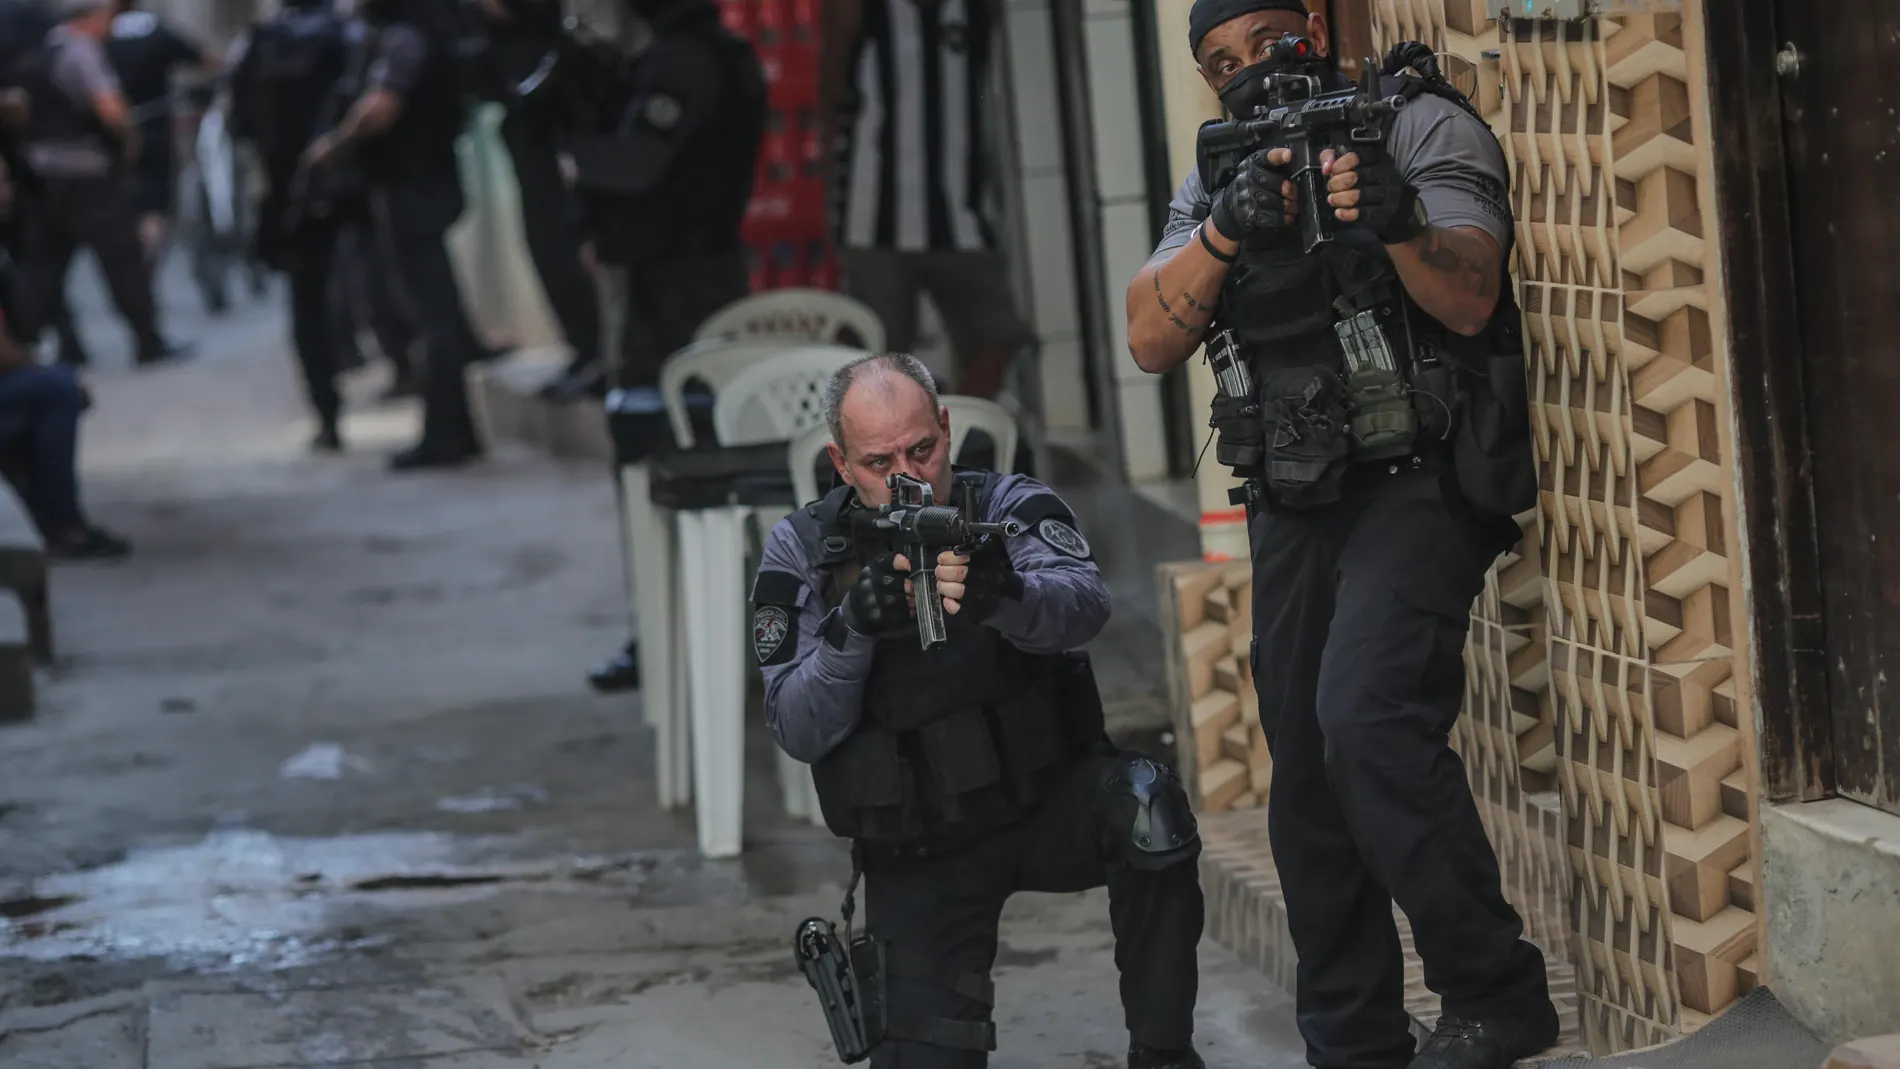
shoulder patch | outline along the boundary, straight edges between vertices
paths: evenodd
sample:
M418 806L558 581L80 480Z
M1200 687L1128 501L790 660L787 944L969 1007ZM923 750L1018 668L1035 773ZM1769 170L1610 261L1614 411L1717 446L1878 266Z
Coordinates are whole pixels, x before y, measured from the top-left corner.
M1092 550L1085 538L1073 527L1057 518L1051 517L1041 520L1036 527L1036 532L1045 543L1058 552L1078 560L1086 560L1090 558Z
M763 666L778 662L774 659L782 652L789 654L793 649L786 644L791 632L791 616L785 608L775 605L761 605L755 610L752 628L754 651L759 664Z
M680 99L670 95L655 93L650 96L644 109L644 114L648 123L660 130L670 130L677 126L684 114L684 109Z

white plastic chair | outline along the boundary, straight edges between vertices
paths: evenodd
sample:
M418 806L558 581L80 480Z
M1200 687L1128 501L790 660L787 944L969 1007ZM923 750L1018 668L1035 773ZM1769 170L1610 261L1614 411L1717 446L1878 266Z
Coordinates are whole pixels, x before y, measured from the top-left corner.
M730 446L792 440L808 428L822 421L823 388L836 370L852 360L866 355L866 351L828 345L810 345L787 349L735 377L715 399L712 423L721 445Z
M1004 406L986 399L961 395L942 395L939 402L949 411L951 455L954 461L960 456L970 430L975 429L984 432L995 444L995 470L1002 473L1012 473L1020 434L1015 418Z
M685 388L693 379L702 382L716 395L736 377L753 366L789 349L813 344L808 340L792 337L781 338L716 336L694 342L670 355L660 370L659 385L675 440L681 448L690 449L697 445L685 401Z
M628 465L622 470L623 546L634 606L641 621L640 657L645 718L655 731L659 804L672 809L692 801L692 778L685 650L678 637L679 574L675 515L650 503L646 464ZM698 380L717 393L742 372L804 342L796 338L737 338L721 336L695 342L673 353L662 366L658 383L674 438L682 449L697 445L685 399L686 384ZM856 350L842 351L856 357Z
M707 319L694 335L697 340L724 336L745 339L756 337L799 338L831 342L840 342L846 327L858 335L858 344L871 351L882 351L887 335L879 317L867 305L843 294L811 288L787 288L760 292L731 303Z
M677 525L683 589L679 605L688 657L693 791L701 852L710 859L739 855L743 835L745 651L750 648L747 578L745 571L748 525L756 514L761 524L776 523L788 510L734 505L678 512ZM713 412L714 428L722 447L790 440L821 421L822 387L835 370L864 352L839 346L809 345L781 352L743 371L716 393ZM789 811L810 813L799 793L810 773L781 756L780 769Z

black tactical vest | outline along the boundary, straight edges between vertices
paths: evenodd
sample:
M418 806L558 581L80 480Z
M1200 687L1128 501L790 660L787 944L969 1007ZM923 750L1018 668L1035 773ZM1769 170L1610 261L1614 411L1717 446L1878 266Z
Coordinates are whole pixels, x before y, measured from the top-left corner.
M256 26L252 34L247 69L254 80L243 88L255 96L238 104L275 180L281 170L286 180L302 152L339 114L336 97L348 61L350 48L343 21L326 7L287 10L276 19Z
M401 23L417 28L428 41L430 52L420 83L407 98L394 127L362 146L363 169L374 185L430 185L459 180L459 167L455 147L466 117L465 99L452 40L444 35L439 24L427 18L427 9L418 9L419 0L413 0L409 6L417 11L406 15Z
M1335 328L1342 296L1357 310L1386 306L1396 313L1381 320L1398 325L1387 339L1402 361L1410 353L1408 372L1422 426L1444 437L1436 446L1422 433L1420 450L1456 469L1460 491L1484 516L1509 517L1535 504L1536 474L1529 440L1528 373L1521 336L1521 315L1508 276L1487 329L1475 337L1462 336L1433 318L1406 293L1380 241L1367 230L1346 226L1328 251L1305 256L1297 228L1282 228L1248 239L1223 286L1215 329L1230 329L1248 359L1256 384L1277 370L1317 365L1343 369L1344 358ZM1447 82L1390 74L1381 79L1380 93L1411 98L1428 93L1449 99L1476 117L1468 100ZM1232 176L1201 174L1210 196Z
M720 71L720 92L715 110L683 141L658 182L638 197L606 196L613 206L602 211L616 259L634 261L662 260L682 256L737 252L742 247L741 228L753 187L760 145L765 125L768 86L753 46L721 25L717 10L709 5L691 5L656 23L655 51L676 46L683 38L701 42L712 52ZM649 91L650 84L640 65L635 67L626 94L630 101Z
M864 691L862 720L855 731L814 766L814 780L827 826L837 835L875 845L942 844L963 841L1018 821L1054 792L1080 757L1104 744L1105 733L1099 697L1080 655L1034 655L1021 651L994 629L947 615L948 643L931 652L922 651L913 632L880 641ZM790 518L814 568L830 576L822 598L835 607L871 550L855 545L850 519L855 500L849 487L840 487ZM985 500L999 477L990 472L958 474L958 491Z
M24 144L68 144L92 142L110 158L117 158L116 144L89 101L79 101L55 83L53 76L54 61L61 46L50 36L22 59L16 69L19 87L27 93L30 102L28 123L22 140Z

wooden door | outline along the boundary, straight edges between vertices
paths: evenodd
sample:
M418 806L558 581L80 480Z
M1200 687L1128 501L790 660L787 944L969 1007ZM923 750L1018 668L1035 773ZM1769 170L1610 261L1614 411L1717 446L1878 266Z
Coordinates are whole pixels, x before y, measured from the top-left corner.
M1891 0L1774 0L1777 28L1787 46L1778 57L1757 53L1756 62L1775 64L1780 75L1786 176L1821 592L1836 790L1842 795L1900 814L1900 125L1899 4Z

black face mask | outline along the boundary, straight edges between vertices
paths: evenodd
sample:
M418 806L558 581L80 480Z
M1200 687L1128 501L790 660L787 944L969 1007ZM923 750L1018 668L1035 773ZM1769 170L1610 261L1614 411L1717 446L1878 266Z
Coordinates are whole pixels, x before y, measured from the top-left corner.
M1276 46L1266 57L1242 69L1220 91L1219 96L1229 115L1238 119L1252 118L1256 109L1272 105L1271 75L1296 74L1318 78L1321 93L1342 87L1342 80L1337 68L1330 59L1315 56L1304 60L1290 59Z

